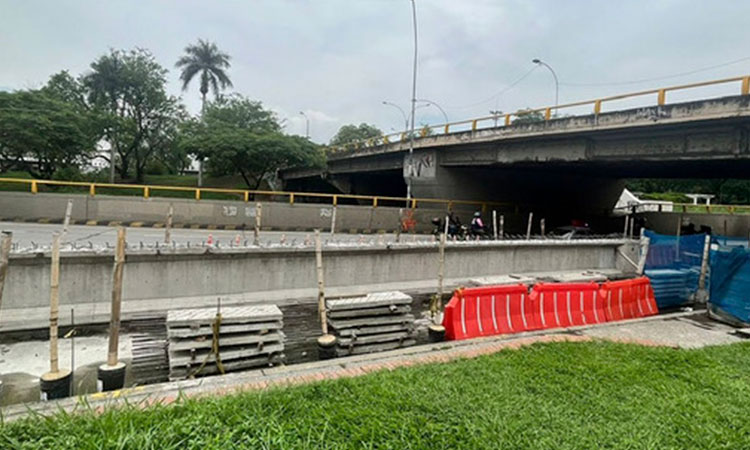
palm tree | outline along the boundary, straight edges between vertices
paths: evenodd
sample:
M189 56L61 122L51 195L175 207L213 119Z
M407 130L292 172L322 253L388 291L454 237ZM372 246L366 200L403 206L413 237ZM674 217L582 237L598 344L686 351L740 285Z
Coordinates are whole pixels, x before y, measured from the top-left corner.
M185 54L174 65L181 70L180 78L183 83L182 90L186 91L192 80L199 74L200 80L200 90L202 98L202 115L205 111L207 95L210 89L217 97L220 91L233 86L226 72L230 65L231 56L219 50L215 43L199 39L197 44L188 45L185 49ZM202 186L202 172L203 160L199 158L198 186Z

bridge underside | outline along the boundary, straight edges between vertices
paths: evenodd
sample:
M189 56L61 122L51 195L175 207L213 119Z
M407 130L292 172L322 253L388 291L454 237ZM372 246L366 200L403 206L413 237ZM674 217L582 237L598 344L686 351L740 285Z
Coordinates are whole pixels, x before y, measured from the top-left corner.
M620 196L625 178L750 178L750 96L741 96L602 114L555 119L542 122L423 138L415 141L413 157L408 155L406 143L389 144L332 157L324 174L284 173L288 188L303 187L313 177L316 183L326 183L345 193L405 196L404 166L411 172L412 192L415 197L503 202L517 205L519 210L559 212L565 215L601 214L610 211Z

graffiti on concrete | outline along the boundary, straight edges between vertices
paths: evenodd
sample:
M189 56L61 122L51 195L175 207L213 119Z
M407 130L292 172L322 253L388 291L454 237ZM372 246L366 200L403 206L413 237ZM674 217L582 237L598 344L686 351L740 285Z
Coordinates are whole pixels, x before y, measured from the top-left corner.
M411 156L405 154L404 161L404 177L422 179L435 178L436 174L436 157L434 152L430 152L428 153L416 153Z

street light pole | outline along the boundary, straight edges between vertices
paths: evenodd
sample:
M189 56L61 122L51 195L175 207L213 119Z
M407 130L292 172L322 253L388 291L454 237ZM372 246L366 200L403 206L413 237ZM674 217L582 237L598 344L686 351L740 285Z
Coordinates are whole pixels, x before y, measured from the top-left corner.
M559 81L557 76L554 70L547 63L537 58L532 60L533 64L541 65L545 67L552 73L555 83L555 112L557 115L557 107L559 104Z
M310 122L308 116L302 111L298 112L305 118L306 122L306 138L309 138L310 136L309 129L310 131Z
M415 125L416 94L417 74L418 46L417 20L415 0L411 0L413 21L414 43L413 71L412 84L411 113L411 121L409 145L409 163L407 167L407 199L412 199L412 163L414 143Z
M449 122L448 116L445 111L440 105L433 101L425 99L419 99L416 101L427 103L434 106L438 108L444 117L445 120L445 124L448 124Z
M404 132L408 131L409 125L409 121L405 112L400 106L394 103L386 101L382 101L383 106L384 105L391 106L397 108L400 112L404 120Z

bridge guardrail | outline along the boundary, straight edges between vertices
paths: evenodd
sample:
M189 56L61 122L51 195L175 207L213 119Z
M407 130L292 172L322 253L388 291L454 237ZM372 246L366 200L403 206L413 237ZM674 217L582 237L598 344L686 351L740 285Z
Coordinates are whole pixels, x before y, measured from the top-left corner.
M520 118L535 113L543 113L545 122L552 119L553 113L563 109L589 105L593 106L593 114L597 115L601 113L602 105L607 102L656 94L657 105L661 106L666 104L666 94L670 92L737 82L741 82L740 95L750 95L750 75L741 76L645 90L594 99L538 108L521 110L513 113L486 116L449 123L434 125L429 125L415 131L415 139L441 134L449 136L451 127L470 125L472 133L480 129L501 127L499 124L501 120L504 126L510 126L514 118ZM354 141L341 145L328 147L329 152L335 154L345 151L378 146L398 142L408 141L409 133L405 131L384 135L380 137ZM480 126L480 125L492 120L492 127Z
M113 189L120 192L129 191L140 191L140 196L147 199L161 192L192 192L195 200L200 201L203 193L212 193L236 195L245 202L249 202L252 197L259 196L280 197L285 198L288 203L293 204L307 198L326 199L334 206L338 205L340 199L348 199L370 203L372 207L377 207L384 202L402 203L408 208L415 209L421 204L434 204L443 205L448 210L452 210L454 206L471 206L481 208L485 213L489 206L506 207L513 205L509 203L425 198L412 198L385 196L373 196L353 194L333 194L327 193L255 190L176 186L127 184L87 182L11 178L0 178L0 184L9 184L28 185L29 191L33 194L38 193L41 186L54 186L80 188L86 189L91 197L96 196L99 189Z

